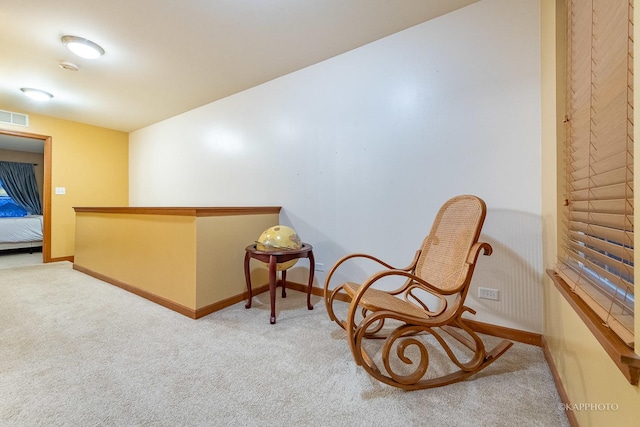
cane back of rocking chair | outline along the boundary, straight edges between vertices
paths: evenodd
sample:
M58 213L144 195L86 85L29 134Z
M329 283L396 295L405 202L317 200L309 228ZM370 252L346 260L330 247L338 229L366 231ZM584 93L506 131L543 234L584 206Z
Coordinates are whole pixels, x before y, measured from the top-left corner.
M473 246L478 240L486 214L486 205L481 199L470 195L464 195L455 197L447 201L440 209L433 223L430 233L424 241L415 269L415 275L441 290L444 295L458 292L468 285L472 271L469 271L468 257Z

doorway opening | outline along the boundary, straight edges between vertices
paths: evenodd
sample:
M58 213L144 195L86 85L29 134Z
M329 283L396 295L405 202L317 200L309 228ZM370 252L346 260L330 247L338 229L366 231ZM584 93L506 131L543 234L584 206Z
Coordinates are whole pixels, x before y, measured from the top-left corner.
M51 262L51 167L51 153L52 137L45 135L14 131L0 129L0 149L3 140L19 138L24 138L25 145L28 141L31 144L35 142L41 141L43 145L43 170L42 193L43 225L42 254L42 260L44 263ZM21 151L19 148L15 151Z

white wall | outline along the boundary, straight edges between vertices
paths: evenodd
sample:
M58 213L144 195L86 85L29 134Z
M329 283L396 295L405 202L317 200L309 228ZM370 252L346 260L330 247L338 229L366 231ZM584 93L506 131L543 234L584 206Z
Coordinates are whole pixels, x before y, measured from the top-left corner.
M468 304L478 310L477 320L535 332L542 332L541 286L540 65L538 0L484 0L470 6L273 81L137 131L130 135L130 206L199 206L282 205L281 223L293 226L305 241L314 245L315 260L329 266L346 253L366 251L399 266L407 265L426 234L440 205L455 194L472 193L484 198L489 209L482 238L494 245L495 255L480 260ZM500 289L501 302L475 299L477 285ZM352 267L347 273L364 275L363 266ZM324 273L317 273L319 287L324 282Z

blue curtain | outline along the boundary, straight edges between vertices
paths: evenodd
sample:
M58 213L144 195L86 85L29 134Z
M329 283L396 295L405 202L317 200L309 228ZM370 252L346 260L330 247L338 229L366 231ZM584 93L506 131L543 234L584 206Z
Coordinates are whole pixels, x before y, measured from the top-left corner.
M0 179L6 192L14 201L18 205L31 214L36 215L42 215L42 209L36 179L33 170L33 165L29 163L5 162L0 162Z

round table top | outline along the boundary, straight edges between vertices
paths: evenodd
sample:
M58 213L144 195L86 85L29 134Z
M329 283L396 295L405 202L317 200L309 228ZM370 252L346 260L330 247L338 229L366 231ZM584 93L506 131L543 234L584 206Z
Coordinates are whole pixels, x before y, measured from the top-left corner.
M245 248L246 251L252 254L266 255L270 256L289 255L303 254L309 252L313 249L312 245L306 243L302 243L302 247L299 249L294 249L272 250L261 250L257 249L257 244L253 243Z

